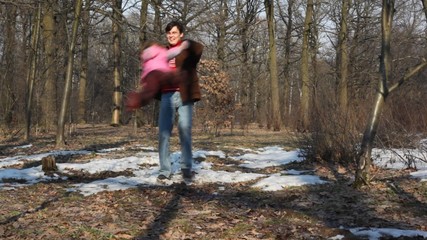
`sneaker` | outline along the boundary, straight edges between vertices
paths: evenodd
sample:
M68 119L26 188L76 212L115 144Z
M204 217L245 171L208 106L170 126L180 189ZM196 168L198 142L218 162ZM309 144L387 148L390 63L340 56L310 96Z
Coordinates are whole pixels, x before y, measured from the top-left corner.
M161 175L158 175L157 179L161 181L165 180L169 180L171 178L164 175L160 174Z
M191 170L192 169L183 169L181 170L183 178L186 179L191 179L193 178L193 174Z

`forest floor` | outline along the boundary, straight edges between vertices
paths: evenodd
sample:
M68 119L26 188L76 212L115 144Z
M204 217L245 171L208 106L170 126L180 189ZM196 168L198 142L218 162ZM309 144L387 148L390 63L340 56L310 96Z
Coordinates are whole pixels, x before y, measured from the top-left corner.
M358 190L352 187L353 171L342 166L319 162L304 161L280 167L273 167L261 170L271 172L294 168L309 169L330 183L287 188L272 192L261 191L250 187L251 183L217 184L174 184L170 186L141 186L131 189L116 191L107 191L87 196L65 190L70 184L89 182L119 174L106 172L94 174L80 173L64 181L45 182L10 190L0 189L0 239L368 239L353 235L348 228L367 227L405 229L427 231L427 183L408 177L409 170L395 170L375 169L372 185ZM67 139L66 149L72 150L109 148L145 144L157 148L157 133L155 128L139 128L135 131L132 127L112 127L104 125L86 125L77 127ZM198 149L227 151L225 146L256 148L276 145L295 150L297 146L296 135L286 131L276 132L257 129L225 131L218 138L195 129L193 133L193 147ZM34 137L31 148L19 150L19 154L31 154L55 150L55 137L51 134L41 134ZM0 159L16 155L12 147L25 144L17 139L0 139ZM172 151L179 147L176 131L171 142ZM380 239L424 239L421 237L384 237ZM212 159L220 166L226 166L220 159ZM80 161L85 160L73 158L66 161Z

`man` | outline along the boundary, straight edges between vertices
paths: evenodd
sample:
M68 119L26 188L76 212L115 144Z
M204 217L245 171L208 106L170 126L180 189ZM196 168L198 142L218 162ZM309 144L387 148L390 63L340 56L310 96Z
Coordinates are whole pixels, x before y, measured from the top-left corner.
M165 86L161 89L159 121L159 148L160 170L158 178L160 180L169 179L171 174L171 165L169 147L169 143L173 125L175 113L178 112L178 127L181 150L181 170L184 179L191 179L193 175L192 170L192 115L194 102L199 101L201 97L199 82L196 69L203 51L203 45L194 41L188 40L189 44L188 48L180 53L179 55L169 61L169 66L176 71L180 71L185 76L179 84L175 85L169 85ZM177 47L183 42L184 34L184 27L180 22L172 21L165 27L168 44L170 49Z

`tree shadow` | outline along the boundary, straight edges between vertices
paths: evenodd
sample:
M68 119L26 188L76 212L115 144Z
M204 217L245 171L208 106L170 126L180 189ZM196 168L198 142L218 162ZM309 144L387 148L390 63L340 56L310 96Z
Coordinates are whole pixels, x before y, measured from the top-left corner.
M172 187L173 194L171 199L167 203L158 215L148 227L146 232L141 233L134 239L141 240L153 240L160 239L161 235L165 233L169 224L177 215L180 208L180 203L185 186L181 184L173 184Z
M314 200L313 202L320 202L323 204L317 204L315 208L297 206L292 206L302 212L309 213L313 216L322 216L321 219L331 227L338 227L342 226L351 227L372 227L383 228L420 229L420 225L411 222L404 218L397 217L400 211L407 213L409 212L416 216L427 216L427 203L419 200L412 194L401 189L399 184L411 178L406 176L379 177L376 181L372 181L372 185L361 189L357 189L352 186L352 179L347 175L342 174L337 171L336 167L330 165L329 168L334 177L332 188L327 185L320 185L316 187L308 187L307 196ZM383 174L387 175L387 170L383 170ZM394 192L394 194L386 195L390 191Z
M130 142L128 141L119 141L121 142L108 143L104 143L88 145L88 146L82 149L83 150L92 151L96 152L103 149L113 148L117 148L127 144Z
M422 227L403 218L400 219L392 216L400 211L410 211L422 218L427 211L427 204L418 200L409 193L397 188L396 192L402 200L400 207L403 209L394 209L389 213L378 213L378 201L382 199L373 199L370 190L362 191L354 188L345 181L338 181L330 180L331 184L313 185L291 188L276 192L264 192L246 187L238 187L235 191L236 186L231 184L219 184L227 186L226 191L213 193L202 186L196 185L187 186L177 185L170 186L173 195L152 223L148 226L147 230L138 234L136 239L157 239L164 238L163 234L167 232L169 224L184 211L188 210L185 205L179 203L185 201L215 206L217 218L209 223L218 225L221 221L225 222L225 226L232 228L228 219L249 219L251 214L274 218L279 221L271 220L273 224L264 226L272 232L276 239L323 239L316 234L315 226L321 226L329 231L329 237L340 235L345 239L367 239L367 237L356 236L349 229L358 227L375 228L418 229ZM248 231L247 236L250 239L262 239ZM310 225L293 219L303 219L308 222L312 221ZM385 236L380 239L396 239L390 236ZM250 226L254 228L263 231L261 226ZM409 239L410 238L401 237L397 239Z
M52 203L60 201L62 198L66 197L71 193L69 192L65 192L62 196L58 196L47 200L42 203L38 207L28 210L25 211L10 217L0 222L0 225L5 225L14 222L19 221L19 219L25 217L25 215L29 214L33 214L46 208Z
M422 202L416 197L415 196L404 189L402 187L405 183L403 182L410 181L408 178L402 177L396 177L388 180L386 180L386 184L390 190L396 194L400 201L400 206L413 212L414 216L419 216L426 217L427 215L427 204ZM416 179L412 179L412 180L417 181ZM427 222L427 217L426 220Z
M188 186L184 184L174 184L170 186L152 186L142 185L138 187L141 191L149 189L151 191L165 191L169 193L168 198L161 210L157 212L157 216L145 226L146 230L136 234L136 239L165 239L165 235L170 231L170 227L173 221L182 217L183 212L195 209L185 203L191 202L198 206L208 205L209 209L214 209L217 218L210 219L208 224L219 225L225 223L224 231L237 225L230 220L240 219L252 228L259 232L270 231L275 239L322 239L313 227L320 225L329 230L328 237L339 235L345 236L341 239L368 239L364 237L359 237L352 234L348 228L364 227L412 229L420 229L420 223L413 223L406 219L393 217L393 213L387 214L378 213L376 201L394 201L401 209L390 211L410 211L420 219L427 214L427 206L425 202L419 200L399 185L399 183L408 179L404 177L391 177L382 181L399 197L395 199L376 199L371 196L375 190L358 190L349 185L348 181L329 179L330 183L319 185L309 185L291 188L276 192L265 192L251 188L250 183L244 184L196 184ZM6 219L0 224L6 224L16 221L27 214L31 214L44 208L51 202L59 201L61 197L45 201L35 210L29 210ZM251 218L259 218L259 215L271 220L270 225L258 225L251 221ZM97 179L90 177L65 180L69 182L90 182ZM251 239L260 239L264 238L249 231L244 235ZM336 179L346 179L336 171ZM310 223L305 223L294 219L302 219ZM218 191L219 186L223 186L225 190ZM97 176L101 179L113 176ZM383 239L393 239L391 236ZM410 239L402 237L398 239ZM121 173L116 176L125 174Z

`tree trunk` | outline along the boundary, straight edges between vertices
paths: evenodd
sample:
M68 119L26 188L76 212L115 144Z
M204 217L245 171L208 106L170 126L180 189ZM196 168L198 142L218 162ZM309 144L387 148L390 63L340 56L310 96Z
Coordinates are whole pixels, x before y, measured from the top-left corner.
M274 27L275 29L274 14L274 1L270 0L265 0L264 2L266 10L267 19L269 36L269 63L271 86L270 85L271 91L272 115L272 125L274 131L280 131L281 127L281 119L279 93L278 80L277 61L276 50L277 52L275 34Z
M250 49L251 45L250 37L252 34L250 29L255 23L258 12L258 0L249 0L247 1L237 1L236 21L238 24L238 32L240 40L241 49L240 50L241 59L240 68L241 77L239 83L239 96L238 101L242 106L245 113L240 116L240 120L238 120L243 126L250 122L254 121L256 106L255 101L256 91L257 93L255 81L253 74L253 70L254 68L250 56L257 50L253 49Z
M423 11L425 15L425 16L427 20L427 0L421 0L423 7Z
M114 126L119 126L120 122L122 101L122 94L121 85L122 77L121 54L121 29L122 7L121 9L122 4L122 0L115 0L113 10L113 44L114 62L113 79L114 83L113 104L112 120L111 125Z
M42 36L43 34L44 53L45 73L44 77L45 81L44 86L44 92L43 96L41 100L42 104L42 126L47 130L51 129L56 123L54 119L57 119L57 111L56 104L57 100L56 81L55 70L56 66L55 59L55 52L56 52L54 39L55 31L54 9L53 6L56 0L48 0L43 2L43 13L42 28L43 29Z
M285 125L288 125L291 114L292 99L291 92L291 85L290 72L291 58L290 60L291 54L292 37L293 19L293 10L294 0L288 0L288 8L287 6L288 19L286 23L286 30L284 43L285 45L284 59L285 57L284 74L284 104L283 108L284 112L283 114L285 122Z
M217 58L220 64L221 69L226 66L225 65L225 51L226 39L227 29L226 25L228 18L228 8L227 1L225 0L221 0L219 3L219 21L216 22L217 30L216 28L217 34Z
M401 79L389 88L387 83L390 83L392 63L392 59L390 50L391 46L390 42L393 16L394 12L394 0L383 0L382 15L382 39L381 50L380 69L381 77L379 81L379 85L376 96L373 109L362 139L361 148L358 159L354 186L358 187L369 184L371 179L370 174L370 170L372 163L371 154L378 127L380 116L386 99L390 92L394 91L398 87L408 80L413 76L423 70L427 67L427 62L425 59L413 68L409 69Z
M349 63L348 48L348 37L347 22L349 7L349 0L342 0L342 4L340 25L339 38L338 40L339 44L338 48L339 56L339 67L338 65L339 73L339 78L338 89L339 95L338 99L341 113L344 114L347 112L348 100L348 67Z
M390 49L390 45L392 22L394 10L394 0L383 0L381 25L382 29L382 42L381 47L380 70L381 76L379 83L373 110L371 111L370 119L364 132L364 133L361 145L361 150L357 165L355 183L354 183L356 187L361 186L363 184L369 184L370 180L370 170L372 162L371 155L374 139L375 138L381 113L386 99L388 95L387 83L389 82L391 73L391 65L392 61Z
M63 93L65 85L68 60L68 51L70 47L70 42L72 41L69 35L68 26L68 13L73 9L72 5L72 1L59 1L58 3L59 7L58 8L62 10L55 14L56 28L55 34L56 50L56 66L55 71L56 81L56 90L58 94L56 101L56 108L60 111L62 95L59 95L59 93ZM70 124L72 120L72 112L70 107L68 117ZM69 106L73 106L70 103Z
M309 38L311 26L313 19L313 0L307 0L306 14L304 23L303 36L302 50L301 59L301 78L302 82L301 91L301 97L300 116L301 122L299 126L302 131L308 130L310 121L309 120L310 87L309 62Z
M41 161L42 163L42 171L45 172L45 175L49 175L58 170L58 168L56 164L56 161L55 156L51 155L50 156L44 157L43 157Z
M37 70L37 57L39 41L39 37L41 22L41 3L38 3L37 8L37 15L35 21L33 25L33 31L31 42L32 51L31 54L31 63L30 67L28 71L28 78L27 82L28 84L26 104L26 118L25 137L26 142L30 139L31 121L31 117L32 113L31 111L32 107L32 103L34 84L36 76Z
M16 6L12 4L6 4L6 20L4 32L2 33L4 37L4 48L5 68L2 73L0 81L1 85L0 90L0 123L4 123L6 126L10 126L12 122L14 112L13 110L15 106L16 102L16 94L14 88L14 84L16 80L16 67L15 50L17 42L16 39L16 23L17 13Z
M90 21L89 17L90 7L90 0L85 0L84 8L82 14L82 26L81 33L82 31L81 60L79 86L78 102L77 119L77 123L86 123L86 91L87 87L88 65L88 61L89 39L89 27Z
M147 40L148 39L147 28L148 5L149 1L142 1L141 3L140 16L140 22L139 43L139 54L142 53L144 44ZM132 113L134 131L136 134L138 126L143 124L144 114L139 108ZM134 84L136 88L139 84L140 79L137 76L134 83ZM136 75L140 76L141 72L139 70Z
M158 39L156 40L161 41L163 39L162 32L162 27L161 14L162 0L153 0L154 4L154 9L155 13L154 18L154 31L155 39Z
M68 58L67 63L65 84L63 97L58 122L56 140L56 146L59 147L63 146L65 144L64 137L64 130L66 113L68 108L72 85L72 78L74 59L76 40L77 42L77 34L83 0L77 0L75 4L75 10L73 23L72 28L72 32L71 41L68 52Z
M147 24L148 6L148 2L150 1L143 1L141 2L140 17L140 32L139 36L140 52L142 52L144 43L147 39Z

